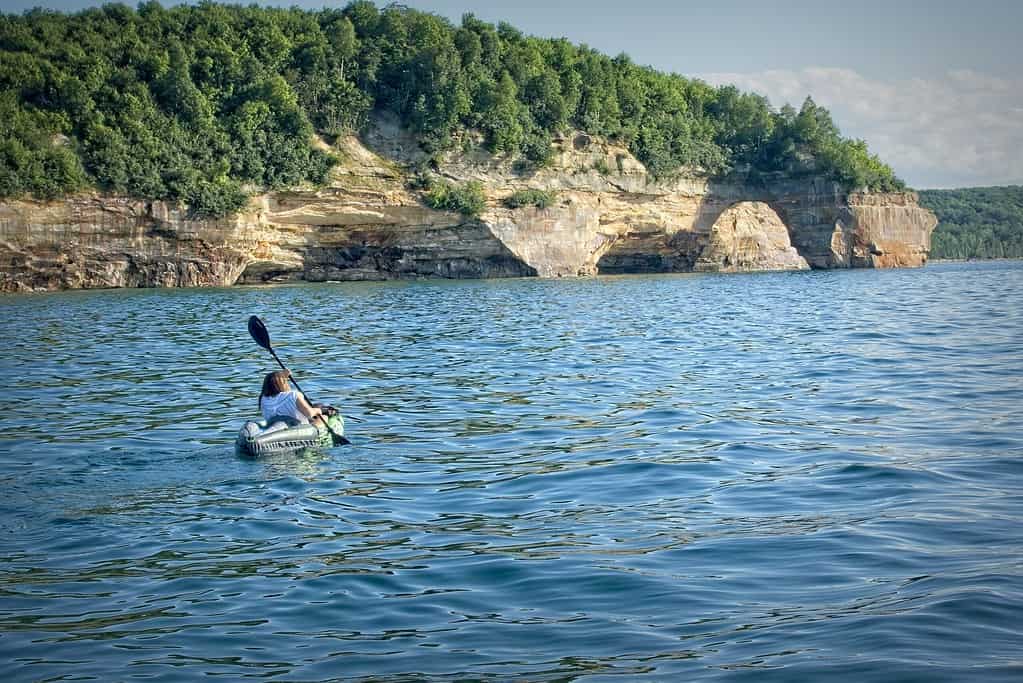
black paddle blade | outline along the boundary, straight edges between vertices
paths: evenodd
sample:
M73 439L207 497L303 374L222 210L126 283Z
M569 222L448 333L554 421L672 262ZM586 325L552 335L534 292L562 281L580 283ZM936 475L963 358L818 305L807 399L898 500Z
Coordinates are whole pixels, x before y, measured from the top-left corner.
M258 316L251 316L248 321L248 330L253 339L264 349L271 350L271 346L269 333L264 324Z

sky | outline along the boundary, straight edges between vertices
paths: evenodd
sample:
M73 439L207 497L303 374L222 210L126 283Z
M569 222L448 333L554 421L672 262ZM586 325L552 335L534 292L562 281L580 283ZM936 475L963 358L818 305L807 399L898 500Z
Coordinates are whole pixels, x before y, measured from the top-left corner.
M530 35L566 38L612 55L627 53L634 62L704 80L715 85L730 83L767 96L776 107L789 102L798 108L807 95L829 110L844 135L862 139L913 188L933 188L1023 184L1023 39L1023 0L996 0L704 0L491 0L405 0L401 4L459 21L466 11L490 22L506 21ZM85 0L0 0L4 12L20 12L36 5L70 12L102 3ZM326 0L288 0L255 4L316 8L348 4Z

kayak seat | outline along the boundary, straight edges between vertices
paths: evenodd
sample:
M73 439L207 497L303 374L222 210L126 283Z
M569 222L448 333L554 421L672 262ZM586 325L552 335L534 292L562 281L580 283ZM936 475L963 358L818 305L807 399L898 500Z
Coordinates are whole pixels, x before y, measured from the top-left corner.
M292 416L280 415L275 415L267 420L267 426L283 422L288 427L294 427L303 424L297 419Z

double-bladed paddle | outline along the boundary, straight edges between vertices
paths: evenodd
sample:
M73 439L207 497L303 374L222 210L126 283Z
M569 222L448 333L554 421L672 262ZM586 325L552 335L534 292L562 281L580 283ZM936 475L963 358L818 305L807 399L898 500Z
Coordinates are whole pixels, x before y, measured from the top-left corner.
M257 344L271 353L273 357L283 370L290 372L277 355L272 347L268 330L262 320L258 316L252 315L248 321L248 331ZM337 433L330 425L325 415L323 421L337 445L346 445L352 443L348 439L341 434ZM291 380L295 386L306 398L310 403L314 402L302 389L297 380L291 375Z

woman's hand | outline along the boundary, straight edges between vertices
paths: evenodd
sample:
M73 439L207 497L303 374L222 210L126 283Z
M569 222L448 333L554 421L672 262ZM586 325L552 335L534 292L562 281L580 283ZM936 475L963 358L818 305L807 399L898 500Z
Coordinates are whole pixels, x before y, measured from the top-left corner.
M320 410L322 415L329 417L332 416L337 415L339 411L334 407L329 405L321 404L315 404L314 407Z
M299 392L296 402L296 404L300 412L310 420L314 418L319 417L323 414L320 409L309 404L305 397Z

